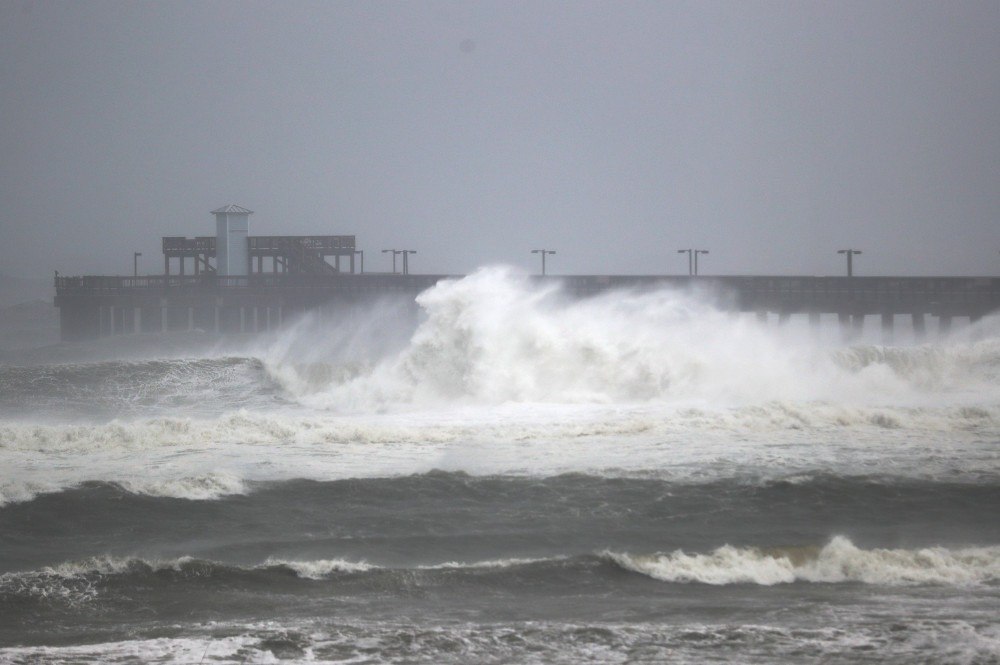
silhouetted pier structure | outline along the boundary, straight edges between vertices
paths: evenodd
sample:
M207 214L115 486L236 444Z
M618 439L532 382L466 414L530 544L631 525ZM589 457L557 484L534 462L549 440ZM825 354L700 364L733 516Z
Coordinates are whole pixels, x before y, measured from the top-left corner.
M332 270L296 270L292 253L278 256L276 272L253 272L240 276L219 276L203 269L195 275L56 277L56 303L60 311L61 332L63 340L80 340L123 334L185 330L232 333L274 330L297 314L323 306L336 311L337 306L373 300L394 294L412 297L450 276L339 272ZM909 316L917 336L926 330L929 316L936 319L938 330L947 331L955 318L966 317L972 322L1000 308L1000 278L948 277L809 277L783 276L584 276L534 276L532 280L561 282L566 292L580 298L618 289L693 289L715 300L722 309L754 313L763 318L776 317L779 323L801 313L817 324L822 314L837 315L845 330L859 333L867 316L880 317L883 332L891 336L896 316ZM251 260L271 255L251 254Z
M56 277L56 305L59 309L62 340L76 340L145 332L199 330L220 333L270 331L280 326L290 317L317 308L329 309L395 294L411 298L449 276L406 274L406 256L414 250L382 250L404 255L404 274L356 274L354 235L297 236L250 236L249 209L231 204L210 212L215 216L216 236L191 237L163 236L164 275L143 277L101 276ZM738 312L756 312L761 319L775 313L781 322L796 314L806 314L815 325L822 314L836 314L845 330L859 332L867 315L880 315L884 334L891 336L896 315L910 315L916 334L925 332L927 316L937 317L939 329L947 330L956 316L975 320L1000 308L1000 278L697 276L697 254L706 250L682 250L695 253L695 267L690 276L539 276L532 279L561 281L566 292L580 298L615 289L694 289L716 300L721 307ZM178 274L171 274L172 263L177 262ZM194 274L185 272L189 260Z

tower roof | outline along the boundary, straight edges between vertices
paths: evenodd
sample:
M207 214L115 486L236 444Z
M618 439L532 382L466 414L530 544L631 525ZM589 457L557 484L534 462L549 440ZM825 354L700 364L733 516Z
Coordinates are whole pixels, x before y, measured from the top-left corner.
M231 204L212 211L211 214L253 214L253 211L234 204Z

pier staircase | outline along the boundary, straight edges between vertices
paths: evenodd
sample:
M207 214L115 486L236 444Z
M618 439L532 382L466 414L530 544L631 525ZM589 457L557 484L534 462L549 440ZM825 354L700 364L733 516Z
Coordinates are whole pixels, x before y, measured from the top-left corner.
M283 254L289 272L298 273L321 274L338 274L336 268L328 263L319 251L309 247L305 239L290 237L282 239L280 249Z

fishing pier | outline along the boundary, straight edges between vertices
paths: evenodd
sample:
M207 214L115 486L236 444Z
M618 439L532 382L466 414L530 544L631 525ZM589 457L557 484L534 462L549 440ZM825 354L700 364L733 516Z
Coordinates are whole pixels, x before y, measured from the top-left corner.
M200 237L163 236L164 275L147 276L55 276L55 304L59 308L61 339L71 341L130 334L193 330L223 334L271 331L303 312L321 308L336 313L338 307L395 295L411 298L442 280L461 276L358 272L354 236L249 236L248 217L253 212L235 205L215 210L217 235ZM559 282L566 293L582 298L614 290L690 289L713 300L723 310L755 313L760 319L787 322L793 315L804 315L817 326L822 315L836 315L846 334L860 334L868 317L876 317L886 338L891 339L897 316L909 317L916 336L926 333L930 320L939 332L946 332L957 317L975 321L1000 308L1000 277L897 277L578 275L574 276L533 276L539 283Z

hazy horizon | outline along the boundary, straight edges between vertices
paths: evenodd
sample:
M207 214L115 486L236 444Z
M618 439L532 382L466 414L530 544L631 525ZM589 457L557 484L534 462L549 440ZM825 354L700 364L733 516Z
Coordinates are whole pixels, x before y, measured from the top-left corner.
M538 270L531 248L556 249L548 267L552 273L687 273L679 248L707 248L702 274L844 274L843 247L863 250L854 267L858 275L997 275L1000 271L1000 3L858 2L485 3L25 2L0 4L0 144L5 158L0 163L0 272L37 280L53 274L130 274L133 251L141 251L140 273L162 272L161 235L213 235L212 209L234 202L252 210L252 235L354 234L372 272L391 269L383 248L415 249L411 272L461 274L497 262Z

